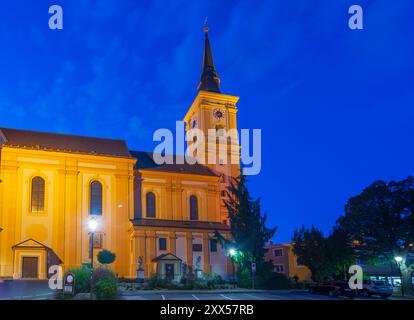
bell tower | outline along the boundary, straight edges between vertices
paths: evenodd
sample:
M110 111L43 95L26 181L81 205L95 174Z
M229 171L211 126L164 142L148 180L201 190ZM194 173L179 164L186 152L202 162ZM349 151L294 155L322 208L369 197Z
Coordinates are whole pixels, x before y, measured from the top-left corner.
M205 137L204 150L204 165L217 172L222 176L221 183L221 196L224 201L225 197L225 191L231 180L231 177L237 178L240 173L240 151L239 140L237 132L237 103L240 97L221 93L220 86L220 79L215 67L209 37L209 30L207 26L204 28L205 40L203 54L201 78L197 88L198 92L196 97L184 118L187 132L192 129L198 129L202 131ZM222 220L228 221L228 213L223 201L221 210L222 214ZM190 146L197 141L189 141L187 146Z

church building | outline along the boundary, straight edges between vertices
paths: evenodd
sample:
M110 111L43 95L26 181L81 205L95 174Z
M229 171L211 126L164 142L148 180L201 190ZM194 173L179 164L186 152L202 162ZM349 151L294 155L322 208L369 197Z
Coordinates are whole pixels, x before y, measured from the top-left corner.
M224 202L226 195L225 189L231 178L239 175L240 165L218 159L212 164L190 164L186 161L160 165L155 162L152 153L130 150L126 142L121 140L0 128L0 278L29 279L47 279L50 265L61 265L65 270L90 264L90 237L87 223L93 217L97 223L93 244L93 258L97 266L97 254L105 248L116 254L116 261L109 267L121 278L136 278L140 267L146 279L155 274L173 280L178 280L186 273L192 272L197 275L218 274L227 279L232 273L231 263L225 251L213 236L216 229L227 238L231 238L228 213ZM215 68L207 29L206 27L201 77L197 95L185 115L186 129L199 128L207 138L209 129L220 130L237 129L237 107L238 97L221 93L220 80ZM205 154L225 149L227 157L239 156L239 143L217 138L205 145Z

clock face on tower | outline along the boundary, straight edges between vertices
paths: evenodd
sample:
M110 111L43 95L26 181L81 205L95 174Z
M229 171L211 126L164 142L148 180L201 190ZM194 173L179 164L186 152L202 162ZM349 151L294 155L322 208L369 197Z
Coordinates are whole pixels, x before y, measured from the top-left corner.
M222 120L220 119L224 118L225 112L223 110L219 109L214 109L213 112L214 117L218 120Z

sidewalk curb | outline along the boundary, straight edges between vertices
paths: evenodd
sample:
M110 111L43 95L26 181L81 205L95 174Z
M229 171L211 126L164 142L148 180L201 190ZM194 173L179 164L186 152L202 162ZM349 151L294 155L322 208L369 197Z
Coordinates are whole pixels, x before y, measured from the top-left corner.
M261 290L233 289L228 290L145 290L129 291L125 291L118 293L122 296L133 296L137 295L158 294L216 294L225 294L225 293L229 294L236 293L234 294L247 293L278 293L282 294L291 293L303 293L308 291L306 290Z

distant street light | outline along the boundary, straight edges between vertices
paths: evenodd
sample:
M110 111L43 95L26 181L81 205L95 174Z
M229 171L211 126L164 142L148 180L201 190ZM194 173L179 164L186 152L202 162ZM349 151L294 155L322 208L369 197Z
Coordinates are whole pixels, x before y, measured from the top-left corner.
M397 263L401 263L403 259L401 256L396 256L395 259Z
M235 272L235 266L233 257L235 256L237 252L236 249L232 248L231 247L228 251L229 256L231 257L232 267L233 286L236 287Z
M401 266L403 259L401 256L395 256L394 258L397 263L400 273L401 281L401 295L404 296L403 281L403 277L401 269Z

